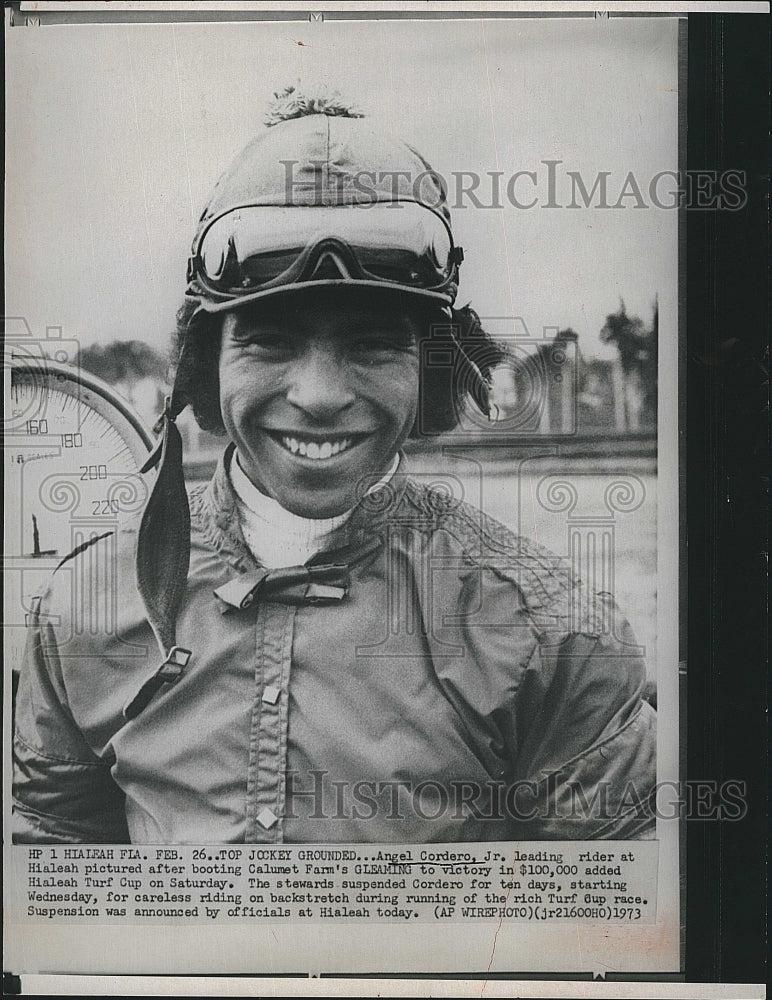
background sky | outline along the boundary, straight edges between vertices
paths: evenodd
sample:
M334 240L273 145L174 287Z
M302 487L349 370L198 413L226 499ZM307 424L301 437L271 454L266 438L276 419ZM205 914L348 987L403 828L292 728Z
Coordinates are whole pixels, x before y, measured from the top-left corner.
M541 160L562 160L558 171L579 170L590 186L598 171L609 171L610 201L614 202L631 170L645 191L652 174L677 168L677 21L672 18L560 19L261 23L180 25L52 26L7 33L6 314L25 317L37 337L51 324L85 344L137 337L164 350L184 289L185 265L196 220L212 186L238 150L262 129L263 114L273 92L289 84L334 86L353 98L372 120L415 145L440 173L533 170L539 175L535 194L546 202L546 170ZM459 302L470 301L485 318L494 333L540 336L543 327L574 327L585 355L611 356L598 331L623 296L629 311L649 322L655 294L661 299L661 336L675 336L677 212L636 207L630 197L622 210L463 207L452 212L456 241L465 247ZM558 201L571 201L567 181L560 179ZM517 189L524 201L532 189L522 180ZM479 197L490 200L486 181Z

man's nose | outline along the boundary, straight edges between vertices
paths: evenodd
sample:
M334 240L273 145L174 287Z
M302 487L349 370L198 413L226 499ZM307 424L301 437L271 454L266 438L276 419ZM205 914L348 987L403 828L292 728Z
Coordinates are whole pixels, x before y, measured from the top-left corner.
M324 421L336 416L353 403L356 397L351 384L350 372L344 358L340 357L338 352L322 349L309 349L292 366L287 394L288 401L318 421Z

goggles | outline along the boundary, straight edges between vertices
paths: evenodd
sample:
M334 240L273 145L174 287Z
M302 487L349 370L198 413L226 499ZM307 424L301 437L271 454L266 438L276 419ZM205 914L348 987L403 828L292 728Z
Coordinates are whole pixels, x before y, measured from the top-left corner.
M442 298L448 304L454 299L458 265L463 259L462 248L454 246L449 227L438 213L414 201L395 201L364 205L308 206L243 206L213 219L200 233L188 264L189 295L207 299L207 311L227 308L240 298L254 299L283 287L315 282L385 285Z

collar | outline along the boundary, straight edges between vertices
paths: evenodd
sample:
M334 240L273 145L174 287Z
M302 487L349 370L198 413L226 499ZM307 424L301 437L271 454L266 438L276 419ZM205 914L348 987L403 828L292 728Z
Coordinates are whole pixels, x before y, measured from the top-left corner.
M401 505L409 481L407 460L401 451L393 472L370 488L346 518L343 524L327 536L325 549L307 560L308 565L331 561L349 564L371 550L373 540L382 536L384 527ZM220 458L212 478L204 490L201 500L204 515L201 525L206 542L221 555L232 568L240 572L247 572L261 566L245 541L239 520L238 497L228 473L236 447L231 443Z
M227 466L231 484L236 495L239 518L243 537L256 559L266 566L275 567L303 564L317 552L327 549L335 542L336 534L353 515L354 507L335 517L318 519L301 517L286 510L275 500L259 490L246 475L239 462L238 453L234 451ZM375 493L389 482L399 466L399 456L395 456L390 468L380 480L368 489L367 494Z

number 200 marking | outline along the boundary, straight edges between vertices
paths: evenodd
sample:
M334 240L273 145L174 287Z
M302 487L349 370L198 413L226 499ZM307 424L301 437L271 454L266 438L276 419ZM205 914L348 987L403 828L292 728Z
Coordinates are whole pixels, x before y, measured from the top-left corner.
M99 465L80 465L79 468L81 472L80 479L82 481L105 479L107 479L107 469L106 465L101 464Z

